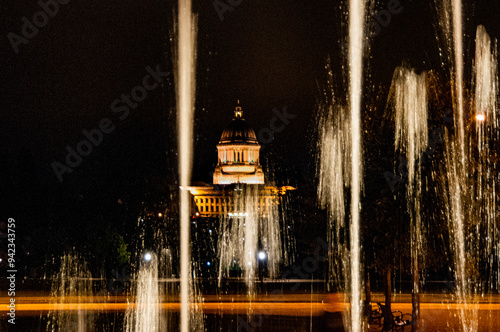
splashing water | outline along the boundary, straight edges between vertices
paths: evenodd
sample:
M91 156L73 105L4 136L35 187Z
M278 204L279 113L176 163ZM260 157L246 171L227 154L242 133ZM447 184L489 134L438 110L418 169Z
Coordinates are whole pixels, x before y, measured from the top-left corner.
M411 249L411 260L413 280L412 296L413 310L413 320L418 324L420 309L420 302L419 298L420 288L419 272L420 268L419 260L421 259L423 243L422 231L421 212L422 179L420 158L426 150L428 143L428 124L426 82L426 73L419 75L409 68L399 66L394 73L389 97L394 108L395 116L395 150L405 155L408 167L408 179L406 195L408 212L410 217Z
M73 254L66 254L61 257L61 263L59 272L53 278L51 290L51 299L55 300L57 310L48 312L47 331L55 332L64 331L73 331L80 332L95 331L93 316L85 308L86 304L93 298L92 277L87 267L87 263L79 255ZM76 312L63 310L62 306L68 303L77 303L77 308Z
M418 176L419 168L418 161L420 157L426 150L428 143L427 108L426 79L426 74L417 75L413 70L403 67L398 67L394 72L392 84L390 93L395 112L395 149L406 155L408 167L408 180L407 193L408 199L412 199L414 195L414 185L419 182L414 179Z
M162 302L167 302L171 299L172 295L176 294L176 290L177 288L175 282L170 282L173 277L173 262L172 252L170 248L164 248L160 251L158 263L159 301ZM169 311L160 309L160 331L169 331L173 330L178 327L173 325L177 322L173 318L173 314Z
M258 212L256 208L257 206L258 193L256 193L257 188L253 186L244 192L246 193L239 199L235 196L235 207L237 212L247 215L243 220L244 224L242 229L243 241L243 251L241 252L240 261L245 272L245 279L248 289L249 294L254 294L255 290L255 278L258 249Z
M476 34L475 57L475 105L476 115L484 115L486 119L496 126L497 122L496 113L496 99L498 88L498 78L497 68L498 64L496 51L492 50L491 40L484 26L481 25L477 27Z
M472 320L468 317L471 307L468 300L468 295L471 291L471 287L474 283L467 277L471 275L467 270L467 257L470 253L466 252L466 244L464 224L464 219L468 217L473 207L463 204L468 201L468 194L470 193L469 182L464 176L465 172L460 161L461 151L457 143L447 132L445 138L446 151L445 152L445 176L447 183L446 192L448 197L445 197L445 209L448 220L448 226L451 236L450 240L452 249L454 254L456 289L456 294L460 303L464 304L464 308L460 310L460 315L463 331L472 331L477 329L473 325L477 325L477 321Z
M450 69L454 87L452 91L453 101L454 125L455 137L446 136L446 149L445 153L446 163L447 193L447 215L455 261L455 272L458 300L467 306L467 290L469 286L465 271L466 257L464 219L467 212L465 203L467 194L462 195L462 191L468 191L469 184L467 170L466 148L463 107L463 65L462 8L460 0L446 0L440 6L440 25L443 29L448 45L448 52L454 55L449 57L451 65ZM463 308L460 314L464 332L468 331L466 313Z
M495 141L499 139L498 132L497 106L496 102L498 90L498 63L496 49L496 44L493 52L491 39L483 26L478 26L476 36L475 68L475 102L478 161L476 197L480 197L477 209L478 220L482 220L481 231L488 236L482 236L478 231L475 237L477 243L478 255L483 258L484 264L483 268L490 277L482 282L480 290L483 296L487 291L498 291L499 280L498 279L500 266L494 271L494 257L498 255L500 249L497 243L500 243L497 220L497 205L496 180L493 172L496 167L495 148Z
M265 255L262 259L266 259L269 276L273 279L278 273L283 257L278 208L277 203L279 198L277 194L255 185L248 185L238 184L234 189L232 200L234 207L233 212L222 218L218 253L219 257L219 287L223 276L230 276L230 270L241 270L244 274L244 278L249 296L254 296L256 291L255 286L256 275L259 271L258 255L261 250Z
M152 254L150 261L142 261L135 282L136 282L135 295L135 307L127 310L125 317L125 332L151 332L160 331L160 303L158 277L158 260L156 255Z
M318 111L319 117L318 121L319 131L317 164L319 181L318 190L318 196L321 207L327 207L329 212L328 237L330 262L329 279L333 280L335 291L344 292L349 290L347 282L348 276L343 274L349 270L348 248L342 241L346 227L345 205L346 201L345 191L349 186L351 170L349 129L350 124L346 115L346 109L339 104L334 95L333 80L333 74L331 69L328 65L328 86L325 92L324 100L320 102Z
M459 302L464 305L460 311L461 326L463 331L474 331L478 329L478 305L479 295L484 296L486 292L494 290L497 286L498 271L494 271L493 256L498 250L498 230L495 223L497 198L493 176L495 168L495 157L493 151L497 137L496 103L498 84L497 61L496 51L492 51L491 41L483 26L477 27L474 69L474 100L464 102L463 89L463 77L462 14L461 1L451 0L440 6L440 25L448 43L449 53L453 53L451 71L454 83L453 96L454 118L454 135L447 133L445 137L445 175L443 180L445 192L445 208L454 260L456 287L456 294ZM470 116L471 121L466 121L466 115ZM472 108L473 112L465 113ZM484 281L481 276L487 276Z
M283 197L272 191L265 198L261 193L259 199L261 203L263 198L273 203L267 205L268 209L263 217L264 218L259 218L259 239L260 243L259 250L265 253L265 259L267 263L267 270L269 278L273 279L277 277L279 273L280 265L284 262L290 261L285 255L293 255L290 251L286 238L287 231L285 219L287 214L282 211L280 212L279 205L283 206ZM280 217L283 217L283 229L280 231ZM258 212L259 201L257 204L256 212ZM287 249L284 251L285 245ZM262 207L264 204L260 203Z

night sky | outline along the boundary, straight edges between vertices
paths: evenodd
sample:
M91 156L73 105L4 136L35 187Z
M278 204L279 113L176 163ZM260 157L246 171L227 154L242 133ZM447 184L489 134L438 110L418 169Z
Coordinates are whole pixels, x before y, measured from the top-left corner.
M10 31L20 36L24 16L32 23L34 14L42 9L36 1L8 1L3 1L2 75L0 137L0 178L5 204L1 213L7 215L20 207L39 210L40 206L25 203L36 201L41 205L52 195L78 196L100 191L108 192L112 200L123 195L146 177L165 176L175 182L175 91L172 73L122 120L112 110L112 102L142 83L148 66L173 73L171 34L176 1L82 1L70 0L31 38L15 52L7 36ZM315 105L326 79L325 66L328 56L338 77L338 85L342 87L341 67L343 63L340 45L345 20L340 1L311 0L307 1L243 1L231 11L225 12L221 20L211 1L194 1L193 7L199 15L194 181L210 181L216 158L216 144L224 127L230 122L237 99L241 102L245 118L257 132L268 127L275 108L297 116L281 132L276 133L273 141L263 145L263 157L279 181L299 186L314 184L314 157ZM436 17L430 1L400 0L403 8L372 40L365 90L369 95L380 85L388 87L394 69L405 60L417 69L435 69L444 73L438 53L438 44L435 34ZM500 37L500 0L485 0L465 3L466 68L470 68L470 57L476 25L483 24L492 37ZM54 161L65 163L66 145L75 148L84 137L82 130L92 131L104 118L109 118L115 127L72 172L64 174L61 183L50 166ZM389 0L376 3L375 11L387 8Z

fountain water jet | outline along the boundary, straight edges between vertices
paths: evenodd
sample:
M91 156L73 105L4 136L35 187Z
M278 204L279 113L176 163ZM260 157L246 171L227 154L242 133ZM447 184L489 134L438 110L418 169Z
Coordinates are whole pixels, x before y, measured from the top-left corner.
M329 236L330 246L329 251L331 271L339 289L350 293L350 319L347 323L352 331L358 332L363 329L363 320L361 315L362 301L362 277L360 227L360 197L362 177L361 124L361 108L363 73L363 63L365 32L365 16L366 0L350 0L348 8L349 17L348 26L348 102L349 116L344 116L346 110L337 102L333 92L333 76L331 72L331 68L327 65L329 81L324 103L320 104L319 135L319 154L320 158L318 166L319 178L318 192L320 204L329 208L330 229ZM345 215L344 204L346 200L344 189L350 187L350 200L349 251L340 241L345 224ZM335 223L335 231L331 230ZM344 276L340 277L340 270Z
M459 155L454 154L457 170L454 174L459 175L451 178L454 188L453 211L455 224L454 229L454 240L456 256L455 263L458 274L457 283L457 292L462 303L467 304L466 294L469 287L465 269L466 262L464 220L463 203L459 187L462 182L467 176L466 168L467 170L465 151L464 115L463 112L464 106L463 97L463 44L462 7L461 0L452 0L452 8L454 52L455 67L454 80L455 87L454 102L454 107L455 129L458 134L457 141L459 151ZM461 311L461 315L464 331L468 331L464 309Z
M462 162L465 162L465 156L464 147L465 143L464 122L463 77L463 40L462 5L461 0L452 0L453 40L454 45L455 71L454 75L455 93L454 99L456 103L455 108L456 108L455 127L458 131L458 140L460 145L460 149Z
M463 42L462 7L461 0L445 0L440 6L440 25L444 31L449 50L448 51L453 55L449 57L451 64L451 75L454 86L452 90L455 137L446 136L446 163L447 191L449 197L447 198L449 227L452 236L451 240L455 261L455 277L459 301L467 306L467 300L466 295L469 285L466 275L466 257L464 219L467 212L466 204L467 194L463 195L461 187L468 191L469 184L468 177L468 164L464 123L463 80ZM468 330L464 309L460 313L464 332Z
M178 26L176 63L177 61L176 82L178 118L177 123L179 139L178 143L180 188L180 240L181 262L180 274L181 282L181 326L180 331L189 332L189 299L191 274L190 269L191 260L190 256L190 194L187 188L190 184L192 165L193 128L195 97L195 68L196 20L192 15L192 5L191 0L178 0Z
M362 309L362 277L360 226L360 195L362 183L362 163L361 110L365 29L365 16L366 0L350 0L348 7L348 102L349 116L344 116L345 110L336 100L334 95L331 70L328 65L329 84L326 92L324 104L320 105L320 114L319 125L319 154L320 158L318 168L320 180L318 190L320 204L329 208L330 230L335 222L335 231L329 231L330 249L330 270L337 282L339 289L350 293L350 319L347 323L352 331L358 332L363 329ZM345 215L344 204L346 199L344 192L345 187L350 187L350 202L349 251L340 241L342 230L345 225ZM342 270L343 278L338 272ZM333 243L335 239L336 247Z
M351 155L351 213L350 236L350 246L351 306L351 331L356 332L360 332L362 328L362 319L361 315L362 301L361 288L362 290L361 269L361 258L360 227L359 223L360 211L360 198L362 171L361 162L361 104L363 72L363 49L366 0L349 0L349 36L348 44L349 50L348 54L349 72L349 100L351 124L351 146L352 150Z

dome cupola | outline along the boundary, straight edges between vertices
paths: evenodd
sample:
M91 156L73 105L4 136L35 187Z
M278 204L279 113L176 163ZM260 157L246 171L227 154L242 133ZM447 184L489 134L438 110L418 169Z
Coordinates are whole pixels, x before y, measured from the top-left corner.
M238 105L235 111L235 116L227 128L223 132L219 144L258 144L258 142L254 131L248 123L242 118L243 113L238 100Z

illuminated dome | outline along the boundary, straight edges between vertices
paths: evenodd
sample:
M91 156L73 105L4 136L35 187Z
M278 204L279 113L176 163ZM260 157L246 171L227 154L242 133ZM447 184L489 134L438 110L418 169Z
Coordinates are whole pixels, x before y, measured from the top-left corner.
M261 167L259 158L260 146L258 142L254 131L246 121L242 118L243 112L238 100L238 105L235 110L235 116L230 124L223 132L220 140L217 146L218 152L218 163L215 169L213 177L214 184L230 184L235 183L264 184L264 174Z
M258 142L254 131L248 123L242 118L236 115L235 117L226 129L223 132L219 144L237 143L240 144L258 144Z

